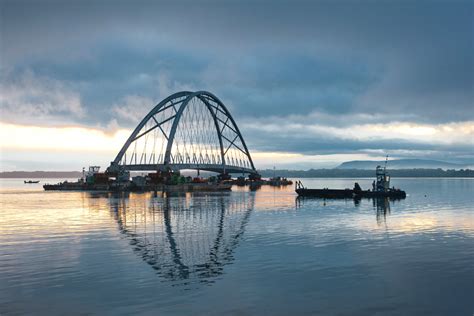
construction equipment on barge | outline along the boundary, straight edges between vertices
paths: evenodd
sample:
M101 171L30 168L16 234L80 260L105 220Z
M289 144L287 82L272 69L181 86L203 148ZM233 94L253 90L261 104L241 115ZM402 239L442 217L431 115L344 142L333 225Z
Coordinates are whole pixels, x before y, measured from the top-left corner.
M83 170L83 177L75 182L70 182L66 181L55 184L47 184L43 185L44 190L49 191L151 191L174 192L213 191L230 191L233 184L228 181L222 180L222 177L210 177L206 179L198 177L195 178L182 176L179 171L158 171L144 176L140 175L131 177L129 172L124 170L116 173L106 172L99 172L100 166L90 166L88 171Z

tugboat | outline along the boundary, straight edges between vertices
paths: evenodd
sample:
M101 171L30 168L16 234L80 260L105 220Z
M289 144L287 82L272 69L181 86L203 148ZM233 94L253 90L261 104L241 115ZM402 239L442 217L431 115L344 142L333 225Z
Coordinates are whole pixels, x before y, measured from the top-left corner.
M75 182L70 182L66 181L55 184L47 184L43 185L44 190L49 191L55 190L64 191L73 191L77 190L81 191L88 190L98 190L105 191L109 190L109 175L103 172L99 172L100 168L99 166L89 166L89 171L86 172L83 167L83 177L79 179Z
M394 187L390 188L390 177L387 172L386 168L387 160L384 167L378 166L376 168L376 180L373 181L372 186L372 190L363 190L357 182L354 185L354 189L330 189L326 188L320 189L309 189L304 187L301 181L296 181L295 186L295 190L298 196L308 197L329 198L383 198L402 199L406 198L406 192Z
M35 184L41 182L38 180L35 181L31 180L27 180L29 181L24 180L24 183L27 184Z

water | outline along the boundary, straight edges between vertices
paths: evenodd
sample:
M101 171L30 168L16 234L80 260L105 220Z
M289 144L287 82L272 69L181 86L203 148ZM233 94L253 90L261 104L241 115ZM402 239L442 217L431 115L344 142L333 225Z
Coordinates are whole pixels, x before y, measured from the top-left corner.
M40 184L23 184L22 180L0 179L0 314L77 314L126 315L130 314L177 315L187 314L210 315L315 315L473 315L474 308L474 179L392 179L393 184L409 193L405 200L390 202L339 200L296 199L292 187L280 189L265 187L253 193L236 187L230 193L184 194L165 197L148 193L117 194L77 192L43 192ZM353 187L354 179L302 179L308 187ZM358 179L363 188L370 188L372 179Z

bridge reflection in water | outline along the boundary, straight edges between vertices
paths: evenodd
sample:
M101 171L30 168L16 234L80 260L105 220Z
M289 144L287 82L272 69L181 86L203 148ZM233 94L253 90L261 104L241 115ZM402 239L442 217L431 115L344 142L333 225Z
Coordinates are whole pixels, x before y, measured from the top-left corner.
M224 271L225 266L234 260L234 254L242 239L253 212L277 211L292 212L296 211L301 207L311 210L330 204L334 206L342 202L346 205L347 201L298 198L288 189L263 188L254 193L238 188L231 192L201 193L197 192L168 195L148 193L87 193L89 208L97 210L107 209L116 222L120 232L138 258L151 267L163 280L172 282L176 285L184 285L200 283L213 283ZM349 201L357 208L361 206L365 209L369 202L376 214L377 225L386 224L386 219L390 212L390 204L396 202L386 199L365 199Z
M196 281L203 283L212 283L215 278L223 273L223 267L234 260L233 254L242 237L254 207L254 195L243 193L241 194L184 194L173 196L166 196L147 194L133 194L109 197L109 204L113 215L117 221L120 232L127 238L135 253L161 276L171 281L180 281L186 284Z

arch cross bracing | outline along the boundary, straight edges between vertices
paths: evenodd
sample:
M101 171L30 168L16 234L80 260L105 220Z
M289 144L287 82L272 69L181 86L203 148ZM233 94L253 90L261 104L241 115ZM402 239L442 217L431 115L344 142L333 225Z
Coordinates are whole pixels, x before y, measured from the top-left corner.
M137 126L111 164L109 171L123 169L131 171L146 171L194 169L228 173L242 173L257 174L250 154L243 138L234 120L225 105L213 94L205 91L192 92L184 91L173 94L162 101L151 110Z

